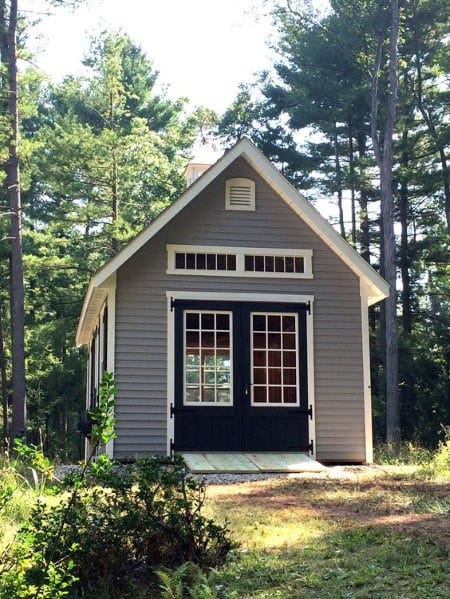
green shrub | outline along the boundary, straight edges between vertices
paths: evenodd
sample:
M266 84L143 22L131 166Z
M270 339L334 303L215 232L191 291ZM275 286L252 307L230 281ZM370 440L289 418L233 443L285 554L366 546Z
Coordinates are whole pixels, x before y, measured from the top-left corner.
M156 457L139 460L136 464L125 469L111 462L109 469L95 465L86 473L89 485L77 492L75 499L71 496L62 500L56 507L39 502L33 510L28 524L23 531L24 536L32 539L33 551L52 563L60 563L70 559L73 563L72 573L78 580L77 586L80 590L90 588L92 592L114 582L124 593L137 581L155 581L155 570L159 568L175 568L187 562L195 563L202 569L221 566L232 546L227 529L202 516L204 497L204 485L186 474L185 464L180 457L175 459ZM39 572L30 572L30 582L36 585L40 583ZM97 474L101 480L104 486L99 486Z
M439 477L450 478L450 427L443 427L444 433L444 440L439 443L438 448L434 455L430 465L434 475Z
M0 556L0 599L23 597L39 599L66 597L137 597L133 590L144 583L155 590L155 598L160 592L157 570L177 569L187 563L194 564L199 572L222 565L233 545L225 528L202 515L205 496L204 484L188 475L182 458L155 457L138 460L133 466L125 467L102 454L92 463L90 458L81 470L65 477L58 498L47 499L41 494L32 507L29 518L22 527L14 544ZM106 373L100 389L99 405L92 413L91 457L114 436L113 401L115 387L112 375ZM51 475L50 464L33 454L33 450L22 446L21 455L22 463L32 467L40 490L41 484L36 468ZM207 589L203 580L199 580L197 587Z
M399 451L395 451L386 443L381 444L376 444L374 448L374 461L376 464L397 465L423 465L428 464L432 458L433 454L431 450L411 441L403 442L400 446Z

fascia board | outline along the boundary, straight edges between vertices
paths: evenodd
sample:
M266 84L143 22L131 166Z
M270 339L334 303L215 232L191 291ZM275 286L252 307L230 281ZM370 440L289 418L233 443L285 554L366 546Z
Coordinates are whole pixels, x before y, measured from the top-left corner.
M97 319L99 311L105 300L111 287L115 287L115 275L105 280L101 286L95 286L92 278L89 284L84 301L79 321L75 338L76 347L89 343L92 330Z
M245 156L252 166L262 177L327 245L333 250L354 273L365 280L372 290L371 298L373 304L389 296L389 285L334 229L320 214L318 210L296 190L260 152L251 144L245 152Z

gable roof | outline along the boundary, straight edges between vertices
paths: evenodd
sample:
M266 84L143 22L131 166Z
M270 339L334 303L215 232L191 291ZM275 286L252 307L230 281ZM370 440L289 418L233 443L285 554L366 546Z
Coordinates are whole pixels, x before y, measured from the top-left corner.
M244 158L293 210L342 260L366 285L369 291L369 306L389 296L389 287L386 281L344 240L309 201L304 198L254 145L248 138L242 138L213 165L205 172L173 203L99 270L93 275L85 298L76 336L77 346L88 342L97 318L99 307L105 299L111 281L118 269L180 212L229 166L239 157Z

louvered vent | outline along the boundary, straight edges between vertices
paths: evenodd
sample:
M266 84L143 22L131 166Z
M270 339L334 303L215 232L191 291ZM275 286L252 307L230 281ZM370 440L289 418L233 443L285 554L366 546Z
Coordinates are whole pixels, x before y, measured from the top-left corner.
M226 210L255 211L255 182L249 179L243 178L234 178L226 181L226 200L225 205Z

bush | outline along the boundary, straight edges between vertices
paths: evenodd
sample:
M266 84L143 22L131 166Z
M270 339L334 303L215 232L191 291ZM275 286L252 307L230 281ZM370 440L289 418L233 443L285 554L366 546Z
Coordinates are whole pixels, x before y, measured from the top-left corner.
M156 590L150 596L155 597L161 594L161 573L177 569L188 563L193 565L185 571L203 571L223 564L232 545L227 529L204 517L202 513L205 497L204 485L187 474L185 465L181 458L154 457L138 460L133 466L125 467L102 454L92 464L90 458L81 470L66 477L58 497L46 498L40 493L31 510L29 518L22 527L14 544L0 556L0 599L23 597L39 599L66 597L137 597L136 589L144 583ZM99 406L92 410L91 458L114 434L112 400L115 390L113 377L106 372L100 391ZM22 460L32 467L38 490L45 489L35 470L37 466L49 477L54 475L48 463L35 455L36 449L22 448ZM205 584L200 579L198 588Z
M431 464L431 468L434 475L439 477L450 478L450 427L443 427L444 431L444 440L440 442L437 450L433 457Z
M397 465L424 465L429 463L432 458L433 452L429 449L415 443L408 441L401 444L398 452L396 452L387 444L376 444L374 448L374 461L376 464Z
M201 512L204 502L204 485L186 474L185 464L180 457L175 459L157 457L138 460L134 466L124 468L112 462L106 467L107 457L86 472L87 486L78 488L76 494L63 498L55 507L39 501L33 509L29 522L22 530L21 539L27 542L34 556L41 556L42 564L36 563L27 571L28 583L37 587L43 584L44 563L60 564L71 561L72 566L70 573L77 581L74 585L80 593L89 587L91 593L108 586L114 587L124 595L138 582L148 581L151 585L155 580L155 571L160 568L175 568L187 562L195 563L203 570L222 565L232 546L227 529L204 517Z

